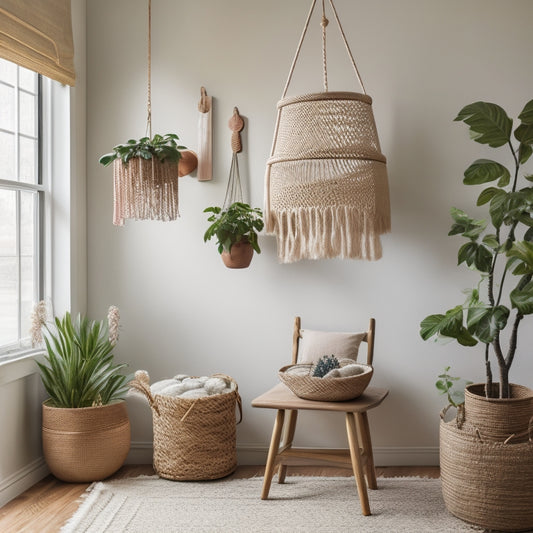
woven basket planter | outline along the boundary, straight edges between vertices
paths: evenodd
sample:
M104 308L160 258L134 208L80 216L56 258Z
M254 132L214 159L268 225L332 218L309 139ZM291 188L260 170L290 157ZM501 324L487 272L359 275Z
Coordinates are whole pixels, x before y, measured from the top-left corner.
M61 480L69 482L88 482L102 480L113 474L123 465L130 448L130 424L125 402L120 401L108 405L84 408L55 408L43 403L42 412L42 432L44 457L53 475Z
M480 435L470 426L466 425L460 430L454 421L448 422L440 421L440 463L443 494L446 506L451 513L461 519L490 530L509 531L527 531L533 529L533 444L531 440L515 444L480 440ZM530 427L530 440L533 428Z
M169 221L177 219L179 215L178 186L178 162L163 162L156 158L146 160L140 157L133 157L126 165L119 159L115 159L113 169L114 193L114 204L113 225L124 225L124 219Z
M242 420L242 405L236 382L228 376L216 375L232 382L233 392L193 399L151 394L149 383L138 378L130 382L130 386L145 395L152 409L153 419L153 446L154 450L153 463L156 473L161 477L172 480L207 480L221 478L234 472L237 466L236 447L236 410L237 406Z
M280 380L297 396L307 400L326 401L344 401L354 399L362 395L364 391L367 387L373 375L373 368L368 365L359 365L366 367L365 373L354 376L329 378L315 377L311 375L301 375L293 371L308 367L311 371L312 364L287 365L280 369L279 374Z
M467 386L465 390L465 421L480 433L482 440L504 441L510 437L514 443L527 441L529 437L528 430L530 421L533 416L533 391L527 387L519 385L511 384L511 398L507 399L491 398L485 398L485 384L479 383ZM498 396L499 384L495 383L493 387L494 395Z

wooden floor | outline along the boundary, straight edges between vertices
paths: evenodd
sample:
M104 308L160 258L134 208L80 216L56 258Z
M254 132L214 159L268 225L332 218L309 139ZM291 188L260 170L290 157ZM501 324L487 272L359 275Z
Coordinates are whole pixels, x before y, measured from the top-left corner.
M79 499L89 485L88 483L78 484L72 484L59 481L52 476L49 476L0 509L0 533L57 533L61 527L76 510L79 504ZM439 467L422 467L386 467L376 468L377 477L397 477L406 476L429 477L435 478L439 477ZM288 475L327 476L351 476L351 471L346 469L327 467L294 467L289 468ZM150 475L154 473L151 465L126 465L111 478L134 477L140 475ZM264 466L240 466L231 477L238 478L246 478L263 475Z

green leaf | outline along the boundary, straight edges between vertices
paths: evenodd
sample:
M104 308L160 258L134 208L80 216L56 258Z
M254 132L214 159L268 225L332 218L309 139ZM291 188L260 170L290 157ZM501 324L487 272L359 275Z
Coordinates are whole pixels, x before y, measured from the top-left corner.
M530 100L525 106L521 113L517 117L525 124L533 124L533 100Z
M466 237L471 239L476 240L478 237L484 230L486 226L486 221L482 220L476 220L469 217L466 213L459 209L452 207L450 214L455 222L452 226L448 234L451 235L461 234Z
M104 154L99 160L99 163L103 165L103 166L107 166L117 158L116 154L114 153Z
M533 274L533 242L525 240L526 241L515 241L506 254L509 259L507 263L508 268L515 268L512 272L515 275Z
M495 187L489 187L481 192L479 196L477 201L477 205L480 206L485 204L492 200L493 197L501 192L501 190Z
M420 335L423 340L427 340L439 332L446 315L438 314L427 316L421 323L420 326Z
M493 250L495 250L499 248L500 244L496 235L494 234L488 234L483 237L483 243L487 246Z
M525 286L521 288L517 288L511 291L510 298L513 308L515 308L523 315L533 314L533 282L528 282Z
M525 164L533 153L533 146L521 143L520 142L519 149L519 153L518 155L520 164Z
M525 145L529 145L533 144L533 124L522 124L517 127L514 133L515 138L523 144Z
M502 187L507 185L510 180L510 173L506 167L495 161L484 159L477 160L468 167L464 174L465 177L463 183L467 185L475 185L490 182L500 178L499 186Z
M484 102L479 101L464 107L455 119L455 121L463 121L470 126L470 137L477 142L488 145L492 147L498 147L502 146L510 141L512 126L512 121L507 115L504 109L497 105L492 103Z
M472 327L470 330L481 342L488 343L492 342L496 334L505 328L510 313L509 309L501 305L493 308L487 308L485 313L479 313L477 321L472 323Z
M491 221L495 228L499 228L502 224L504 219L505 213L505 203L507 199L507 194L503 191L500 190L499 193L494 195L490 203L489 209L489 213L491 217Z

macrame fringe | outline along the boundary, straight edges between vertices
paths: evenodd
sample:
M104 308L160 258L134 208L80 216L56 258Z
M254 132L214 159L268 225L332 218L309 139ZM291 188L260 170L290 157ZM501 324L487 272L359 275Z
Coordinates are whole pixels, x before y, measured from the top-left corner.
M156 159L147 160L140 158L133 158L125 165L119 158L114 161L113 173L114 179L114 204L113 225L124 226L124 219L170 221L179 218L178 185L178 165L174 162L162 162Z
M270 211L267 220L267 233L274 233L277 239L278 259L280 263L290 263L305 259L318 259L339 257L345 259L357 259L376 260L381 258L382 254L380 235L390 231L390 217L386 215L376 218L372 215L368 215L350 207L344 206L297 208L274 213Z

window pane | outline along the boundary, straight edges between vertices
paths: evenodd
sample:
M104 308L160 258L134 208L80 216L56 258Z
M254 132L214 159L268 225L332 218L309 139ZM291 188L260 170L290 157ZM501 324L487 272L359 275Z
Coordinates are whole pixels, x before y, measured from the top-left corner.
M37 141L20 136L19 141L19 165L20 181L28 183L37 183Z
M35 94L37 93L37 81L38 77L37 73L19 66L19 87L28 91Z
M18 268L16 238L16 192L0 189L0 226L2 230L0 234L0 345L16 341L18 337Z
M0 128L6 129L12 131L15 129L15 88L2 83L0 83Z
M23 91L19 91L19 130L21 134L27 135L35 137L37 132L37 115L36 108L37 100L36 96L27 93Z
M0 179L16 180L17 178L15 172L15 138L14 134L4 133L6 132L0 132Z
M17 71L17 65L4 59L0 59L0 79L12 85L16 85Z
M35 203L37 200L37 193L23 191L21 193L20 222L21 226L20 231L21 277L21 338L27 337L29 333L31 312L34 302L39 298L36 290L37 282L36 276L37 272L37 259L35 243L36 227L35 212Z

